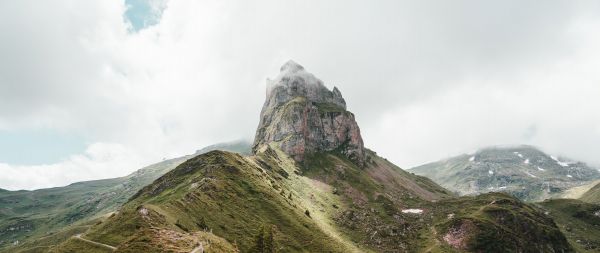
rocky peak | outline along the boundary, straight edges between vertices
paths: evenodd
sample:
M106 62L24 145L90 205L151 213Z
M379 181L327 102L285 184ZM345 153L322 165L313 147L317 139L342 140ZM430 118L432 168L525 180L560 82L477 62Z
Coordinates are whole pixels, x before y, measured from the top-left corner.
M346 109L346 104L339 90L335 88L331 91L327 89L321 80L317 78L312 74L305 71L304 67L290 60L283 65L280 69L280 74L273 80L267 79L267 88L265 106L278 106L287 102L297 97L304 97L312 102L319 103L330 103Z
M360 130L352 113L346 110L346 103L340 91L335 87L330 91L321 80L305 70L302 66L295 62L290 60L281 67L279 75L273 80L267 79L266 100L262 108L260 121L253 146L253 151L256 152L267 144L274 143L297 161L302 162L307 154L318 152L338 150L360 165L364 164L364 148Z

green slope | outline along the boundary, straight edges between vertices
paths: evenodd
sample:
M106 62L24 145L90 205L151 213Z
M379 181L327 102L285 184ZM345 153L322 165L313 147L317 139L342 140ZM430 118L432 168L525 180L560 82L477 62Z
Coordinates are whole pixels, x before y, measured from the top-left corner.
M591 203L600 204L600 183L598 183L590 189L583 194L579 199L583 201Z
M27 244L19 248L29 247L27 243L41 237L49 236L71 226L76 227L90 219L94 219L116 210L140 189L193 156L185 156L178 158L172 159L148 166L124 177L75 183L68 186L30 191L0 191L0 251L5 250L10 251L21 244ZM235 152L248 153L250 144L242 141L212 145L196 152L198 154L217 149L231 150Z
M537 204L545 209L549 216L553 218L560 228L563 233L577 250L579 252L600 252L600 205L593 204L571 199L551 199Z
M489 193L476 196L466 196L458 198L442 200L435 205L436 213L431 235L435 239L432 248L432 252L451 252L457 249L470 252L574 252L571 247L552 219L544 214L542 210L532 205L526 204L511 196L503 193Z
M505 194L491 194L474 197L455 198L447 191L430 180L404 171L372 152L368 153L366 167L359 167L335 151L317 154L307 158L305 163L299 164L272 145L260 151L258 155L245 157L228 152L214 151L189 160L142 189L114 215L103 222L94 226L83 236L87 239L117 247L117 252L190 252L197 244L208 245L207 235L217 238L232 251L255 252L456 252L464 251L511 252L534 252L541 251L572 252L572 248L553 222L538 209ZM81 247L78 241L70 240L52 249L57 252L67 252L74 247Z

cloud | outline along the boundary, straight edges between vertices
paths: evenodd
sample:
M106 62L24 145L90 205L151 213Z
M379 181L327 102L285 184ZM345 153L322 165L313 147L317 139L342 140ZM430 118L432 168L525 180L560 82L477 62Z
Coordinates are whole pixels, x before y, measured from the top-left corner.
M0 185L6 189L28 189L53 187L59 185L66 185L75 182L120 176L124 176L129 169L140 165L140 159L135 151L129 150L121 144L101 143L95 143L87 148L84 154L72 156L61 162L49 165L19 166L4 164L0 163L0 170L3 174L0 178Z
M594 97L598 95L599 68L598 3L591 1L568 2L550 1L541 6L533 1L504 1L495 3L476 1L381 1L376 4L362 1L168 1L158 5L162 11L159 22L130 33L131 24L123 17L127 10L126 2L61 0L52 2L8 1L0 3L1 28L0 42L0 131L44 128L83 136L92 146L107 143L121 147L131 159L113 155L110 162L91 158L85 163L64 162L45 166L58 173L78 175L64 180L51 180L35 166L4 165L2 169L18 173L10 177L0 176L0 188L35 188L60 185L84 179L122 175L163 158L191 153L197 148L221 141L253 136L265 94L266 78L276 76L281 64L292 58L330 87L337 86L356 115L367 145L403 167L408 167L483 146L505 143L531 143L552 151L594 163L600 163L593 151L599 149L600 121L592 109L600 106ZM114 169L102 174L95 174L95 162L114 165Z

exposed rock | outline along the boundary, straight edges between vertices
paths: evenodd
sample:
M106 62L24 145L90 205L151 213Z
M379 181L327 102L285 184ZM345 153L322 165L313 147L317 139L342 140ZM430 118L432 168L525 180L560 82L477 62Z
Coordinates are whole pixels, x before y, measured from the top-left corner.
M429 177L437 183L461 195L472 195L490 192L506 192L525 201L540 201L550 198L560 198L567 190L588 184L600 178L600 172L595 168L580 162L575 162L569 159L554 157L532 146L522 145L520 146L506 146L483 148L471 154L465 154L415 167L409 171L419 175Z
M352 113L346 110L346 104L339 90L334 87L331 91L324 86L323 82L311 74L305 71L303 67L293 61L289 61L281 67L279 75L273 80L267 80L266 100L261 112L260 122L256 134L253 149L255 153L264 145L274 142L285 152L299 162L303 161L306 155L317 152L338 150L360 166L364 164L365 151L359 128Z
M449 230L443 237L444 241L456 249L465 250L467 249L468 240L472 234L472 233L476 228L474 224L469 220L465 220L465 221L457 224L449 229Z

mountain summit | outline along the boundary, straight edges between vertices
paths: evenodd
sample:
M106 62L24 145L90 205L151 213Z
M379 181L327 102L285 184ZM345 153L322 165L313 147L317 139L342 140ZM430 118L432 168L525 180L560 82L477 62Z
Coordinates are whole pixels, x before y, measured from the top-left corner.
M346 110L346 103L339 90L335 86L332 91L325 87L323 82L307 71L300 65L290 60L281 67L279 75L273 80L267 80L266 100L262 109L253 147L253 151L256 152L269 143L275 142L286 153L299 162L304 161L305 156L319 152L337 150L359 165L364 165L365 152L360 130L352 113Z

